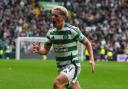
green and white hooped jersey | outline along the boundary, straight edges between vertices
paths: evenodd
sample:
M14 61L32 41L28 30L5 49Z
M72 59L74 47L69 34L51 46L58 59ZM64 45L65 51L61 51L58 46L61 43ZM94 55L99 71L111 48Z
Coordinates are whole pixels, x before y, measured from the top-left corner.
M62 67L72 63L74 63L78 66L80 66L80 60L78 56L77 41L80 41L82 43L85 38L86 40L86 37L80 32L79 28L76 27L71 25L65 24L64 28L63 28L60 30L58 30L55 28L50 29L47 34L47 44L52 45L55 52L56 59L57 65L57 67Z

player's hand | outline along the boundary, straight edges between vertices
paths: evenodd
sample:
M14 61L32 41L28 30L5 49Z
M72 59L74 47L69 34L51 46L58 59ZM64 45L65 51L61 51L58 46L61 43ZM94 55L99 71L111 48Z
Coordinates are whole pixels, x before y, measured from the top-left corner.
M89 60L89 64L91 65L92 71L94 74L96 67L95 62L91 60Z
M36 42L38 43L32 43L33 45L32 52L35 53L39 53L39 51L41 47L41 42Z

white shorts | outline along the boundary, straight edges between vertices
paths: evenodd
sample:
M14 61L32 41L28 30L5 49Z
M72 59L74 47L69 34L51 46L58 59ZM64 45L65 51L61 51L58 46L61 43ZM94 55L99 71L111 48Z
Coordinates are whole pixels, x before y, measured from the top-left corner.
M69 64L71 65L68 65L64 67L60 70L60 73L65 74L63 75L67 76L69 83L69 84L74 83L77 81L77 77L79 76L81 69L82 68L74 64Z

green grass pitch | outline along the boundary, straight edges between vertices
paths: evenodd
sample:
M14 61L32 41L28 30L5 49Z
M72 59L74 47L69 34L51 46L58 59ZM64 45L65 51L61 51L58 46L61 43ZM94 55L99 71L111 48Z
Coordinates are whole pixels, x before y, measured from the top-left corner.
M57 74L57 70L56 66L55 61L51 60L45 60L47 61L39 60L22 60L18 61L10 60L0 60L0 89L53 89L52 87L52 83ZM88 63L84 61L83 63L82 61L82 70L79 79L78 79L80 83L81 87L81 89L128 89L128 62L121 62L123 63L117 62L96 62L96 67L97 65L96 71L95 73L91 73L91 69L89 64Z

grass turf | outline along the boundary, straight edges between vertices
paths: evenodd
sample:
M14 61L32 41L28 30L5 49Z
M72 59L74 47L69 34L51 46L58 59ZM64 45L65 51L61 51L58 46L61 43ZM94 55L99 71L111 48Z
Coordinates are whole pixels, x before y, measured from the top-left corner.
M10 60L0 60L0 89L53 89L52 87L52 83L57 74L57 70L56 66L55 61L51 60L45 60L47 61L39 60L22 60L18 61ZM128 62L122 62L124 63L116 62L96 62L96 67L97 65L96 71L95 73L91 73L91 69L89 64L88 63L84 61L83 63L82 61L82 70L80 75L79 80L81 87L81 89L128 89Z

